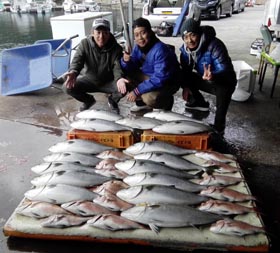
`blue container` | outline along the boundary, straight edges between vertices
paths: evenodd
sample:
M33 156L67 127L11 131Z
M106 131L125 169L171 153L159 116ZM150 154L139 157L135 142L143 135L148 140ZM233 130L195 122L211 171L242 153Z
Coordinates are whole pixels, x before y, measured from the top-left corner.
M59 77L68 71L69 66L70 62L71 54L72 40L65 41L67 40L63 39L53 39L51 40L39 40L35 42L35 44L48 43L51 45L52 51L52 70L53 78L55 79ZM62 45L61 49L59 47Z
M10 95L23 93L32 91L48 87L52 84L52 65L51 46L47 43L41 44L21 47L3 50L1 57L1 62L2 62L0 75L1 79L1 85L0 89L1 95Z

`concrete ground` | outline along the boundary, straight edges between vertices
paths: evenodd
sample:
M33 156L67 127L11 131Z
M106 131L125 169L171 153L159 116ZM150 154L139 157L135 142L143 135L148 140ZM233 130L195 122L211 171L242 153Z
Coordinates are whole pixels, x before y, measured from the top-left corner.
M74 120L80 104L62 92L58 83L49 88L26 94L4 97L0 97L0 197L1 201L0 210L0 224L2 228L9 217L22 199L24 194L31 186L30 182L34 175L31 171L31 167L42 162L42 158L48 154L48 149L51 145L66 139L66 133L70 129L69 123ZM242 167L247 182L252 192L258 199L257 204L263 219L271 241L271 247L270 252L279 252L280 224L280 189L278 185L280 181L279 155L280 149L279 145L280 111L279 105L280 97L279 80L277 83L273 99L269 97L272 80L272 69L268 68L262 93L259 91L257 81L253 95L247 102L238 102L232 101L228 114L228 123L225 134L224 139L214 137L211 144L215 150L223 152L230 152L236 155ZM264 9L263 5L245 9L244 13L235 14L230 18L223 18L218 21L205 20L201 23L214 26L218 37L222 39L228 47L232 60L241 60L246 62L254 68L258 68L259 60L254 55L250 55L250 45L257 38L262 37L259 31ZM100 244L30 240L17 238L7 238L1 232L0 237L0 252L68 252L111 252L113 248L123 252L130 252L135 249L147 252L155 252L154 248L126 245L118 246L107 244ZM205 95L211 104L211 112L207 115L193 115L209 123L213 123L215 101L213 96ZM173 111L183 113L185 112L180 90L176 95ZM160 37L163 41L175 45L178 50L182 43L181 37ZM107 98L102 94L97 94L96 98L98 102L96 108L108 109ZM125 116L129 114L130 104L123 99L120 103L121 114ZM176 252L171 250L155 249L159 252Z

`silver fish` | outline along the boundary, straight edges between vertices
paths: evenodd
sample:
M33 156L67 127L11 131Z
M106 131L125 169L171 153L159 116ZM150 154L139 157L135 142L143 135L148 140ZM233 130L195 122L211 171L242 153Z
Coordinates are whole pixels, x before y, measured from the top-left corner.
M143 225L127 219L118 215L110 214L101 214L103 215L98 215L91 219L86 222L90 226L108 230L113 231L123 230L136 229L143 229L144 227Z
M22 205L16 208L16 213L22 215L39 219L43 218L48 217L54 214L69 214L69 212L68 212L59 206L57 205L45 202L31 201L25 201Z
M223 154L216 151L210 151L204 150L206 151L198 151L195 153L195 157L196 156L203 159L208 160L213 160L225 163L236 162L236 158L232 155L228 154Z
M218 214L223 215L232 215L243 214L247 213L254 212L254 208L244 206L239 204L226 201L216 200L212 200L212 199L203 203L197 208L200 210Z
M161 152L168 153L176 155L182 155L191 154L196 152L195 150L185 149L166 142L160 141L150 141L148 142L139 142L132 145L125 149L124 153L131 155L135 155L143 153L152 152Z
M117 169L122 170L128 174L131 175L138 173L147 173L145 172L156 173L166 174L168 175L191 179L196 178L196 175L194 175L182 170L178 170L168 166L162 164L157 162L146 160L136 160L130 159L132 160L127 160L123 162L116 163L115 166Z
M128 127L115 123L116 122L100 119L81 119L71 123L70 126L75 129L90 131L99 132L118 131L131 131L132 129Z
M162 205L153 205L149 206L143 205L139 206L135 206L127 210L121 212L121 216L134 221L144 224L149 225L152 230L157 233L159 232L159 227L173 227L171 228L180 227L184 227L210 224L220 219L220 216L213 214L200 211L195 208L185 205L177 205L166 204Z
M141 117L127 117L116 121L116 123L132 128L137 129L145 130L149 130L156 126L157 126L163 123L162 121L156 119Z
M168 186L156 185L145 185L143 186L134 186L118 191L116 195L121 199L129 203L134 204L164 204L162 203L169 204L180 204L195 205L207 200L207 198L203 196L200 196L197 194L180 190L173 187Z
M93 171L92 173L88 173L80 171L57 171L59 172L54 172L46 173L42 175L31 180L31 183L36 186L50 185L51 183L52 185L59 184L66 184L76 186L85 187L89 187L102 184L103 183L109 180L107 177L101 175L96 173Z
M152 130L157 133L164 134L175 134L179 135L192 134L198 133L211 131L212 130L211 127L210 127L205 124L200 123L192 121L188 121L182 120L184 121L174 121L168 122L158 126L154 127Z
M70 215L60 215L62 214L56 215L56 214L42 220L40 224L41 224L42 227L57 228L64 228L68 227L79 226L87 222L89 219L88 217L84 217L68 214Z
M109 181L108 181L99 186L95 187L96 188L91 189L92 191L99 194L100 195L105 195L107 191L108 192L112 194L115 194L120 190L128 187L129 186L122 181L118 180L111 180Z
M190 171L197 170L201 171L205 169L201 166L194 164L179 156L174 155L166 153L152 152L148 152L146 153L139 154L134 156L134 159L139 160L147 160L157 162L173 168L176 169Z
M176 112L160 110L161 111L158 111L148 112L143 115L145 117L157 119L163 121L182 121L180 120L192 121L196 122L203 123L202 121L196 120L187 116L183 114L177 113Z
M112 147L108 146L92 141L80 139L70 139L72 140L68 140L61 142L55 144L49 148L49 151L53 153L72 152L80 153L85 154L97 154L103 151L113 149Z
M108 192L105 195L101 196L98 197L93 200L93 202L98 204L112 211L122 211L127 209L133 206L132 204L125 201L119 198L115 195Z
M94 172L94 167L86 166L82 165L78 163L64 162L45 162L38 165L32 167L31 170L37 174L41 174L40 175L47 173L61 171L81 171L85 172L90 173Z
M72 152L65 152L61 153L53 153L44 157L43 160L46 162L68 162L75 163L87 166L96 166L101 160L95 156L93 155L84 154Z
M206 187L191 182L183 178L176 177L164 174L154 173L140 173L132 175L131 175L124 178L123 181L127 184L131 186L142 185L159 185L172 186L176 188L184 191L193 192L198 192L205 188Z
M229 189L224 187L210 186L209 187L205 189L200 192L200 195L209 197L220 200L224 200L232 202L239 202L251 200L256 200L254 196L247 194L242 193L235 190Z
M211 225L210 230L212 232L222 234L238 236L242 236L259 233L265 233L265 229L262 227L252 225L248 223L242 221L232 220L218 220L217 222Z
M127 160L132 158L132 157L128 155L121 151L113 150L105 150L107 151L103 151L95 156L101 159L110 159L110 158L121 161Z
M50 203L58 204L62 204L67 202L79 200L91 200L91 201L99 195L90 191L85 188L74 186L62 184L58 184L56 185L47 185L39 187L29 190L24 194L26 198L32 201L44 201Z
M116 121L121 119L122 117L122 116L116 113L108 111L95 109L90 109L88 110L87 110L80 112L76 115L77 118L82 119L101 119L111 121Z
M92 216L100 214L113 214L115 213L111 211L106 208L99 205L90 201L75 201L71 202L68 202L61 205L62 208L74 214L81 216Z

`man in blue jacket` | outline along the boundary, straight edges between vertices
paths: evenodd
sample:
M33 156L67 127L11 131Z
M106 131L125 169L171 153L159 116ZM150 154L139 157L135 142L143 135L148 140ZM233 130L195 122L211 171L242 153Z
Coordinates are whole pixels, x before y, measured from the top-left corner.
M229 55L226 47L222 41L216 37L216 33L214 28L210 26L200 26L200 21L197 21L191 18L186 20L181 27L181 33L184 43L180 49L180 60L184 82L182 86L183 90L183 97L186 101L186 109L194 110L207 111L209 110L209 104L200 92L200 90L209 93L216 95L216 113L213 128L223 136L226 123L226 116L233 92L237 83L236 76L231 59Z
M149 21L143 18L137 18L133 24L133 29L135 41L135 45L131 53L125 52L123 57L121 60L121 65L128 78L126 79L122 78L117 83L119 92L126 95L127 101L136 102L136 104L129 109L133 112L136 112L145 109L154 108L158 109L171 110L174 102L173 94L180 88L180 67L174 48L160 41L152 30Z

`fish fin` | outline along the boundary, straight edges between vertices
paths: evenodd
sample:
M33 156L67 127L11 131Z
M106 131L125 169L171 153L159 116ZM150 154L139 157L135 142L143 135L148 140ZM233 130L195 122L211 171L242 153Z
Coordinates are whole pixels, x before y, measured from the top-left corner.
M160 232L160 228L154 224L149 224L150 229L156 233L158 234Z

